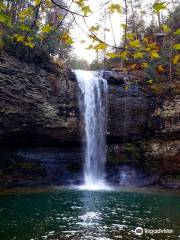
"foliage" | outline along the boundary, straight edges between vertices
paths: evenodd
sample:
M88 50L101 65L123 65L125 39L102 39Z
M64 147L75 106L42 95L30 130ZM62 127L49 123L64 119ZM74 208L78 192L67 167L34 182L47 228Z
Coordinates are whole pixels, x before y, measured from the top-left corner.
M46 56L55 56L60 55L67 58L68 57L68 53L71 49L71 46L62 40L63 36L66 41L68 41L68 31L63 28L69 28L68 21L61 21L66 11L52 4L50 0L30 0L26 1L22 0L18 0L12 1L8 0L6 1L2 1L0 5L0 47L5 49L9 51L19 57L25 60L30 60L34 61L34 58L38 58L39 55L44 55L45 59L47 60ZM61 0L57 3L65 5Z
M20 47L28 54L42 50L52 57L62 57L69 58L69 52L74 41L71 36L70 29L72 25L72 21L76 22L75 16L81 17L88 30L88 35L91 43L87 49L94 50L97 54L102 53L104 61L107 58L119 58L124 68L130 67L132 70L137 68L138 65L146 69L152 66L154 70L158 69L159 73L164 71L167 64L162 64L164 55L168 55L169 71L172 72L172 65L178 65L180 45L179 40L179 28L178 24L179 14L179 6L175 9L173 13L171 12L168 18L164 20L162 17L163 11L168 9L168 5L167 1L155 1L151 5L151 13L157 17L158 23L152 22L148 30L141 15L145 14L142 8L142 0L126 0L124 4L119 4L108 1L103 7L105 13L104 17L109 18L110 24L112 14L125 14L127 20L121 26L124 32L121 44L117 46L114 36L113 27L111 23L111 29L104 28L104 40L99 33L102 28L100 23L91 27L87 25L86 18L93 13L87 1L83 0L73 0L80 11L75 12L71 10L71 5L67 6L62 0L17 0L13 1L9 0L2 0L0 4L0 47L8 48L10 46L17 49ZM110 44L106 42L105 35L105 31L111 31L114 39L114 44ZM71 65L81 65L83 60L71 59ZM71 21L66 21L69 13L71 16ZM172 73L170 73L170 80L172 80Z

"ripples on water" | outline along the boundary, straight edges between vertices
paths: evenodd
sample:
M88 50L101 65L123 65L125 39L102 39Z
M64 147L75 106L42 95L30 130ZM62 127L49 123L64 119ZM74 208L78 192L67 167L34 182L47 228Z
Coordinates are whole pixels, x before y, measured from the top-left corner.
M105 240L116 239L131 240L142 239L177 240L180 233L180 197L175 195L155 194L149 194L129 192L106 191L60 190L55 192L38 193L0 196L0 240L67 240L65 239L83 240L87 239L92 240ZM140 236L136 236L134 231L137 226L150 229L174 229L174 234L157 234L152 236L148 234Z

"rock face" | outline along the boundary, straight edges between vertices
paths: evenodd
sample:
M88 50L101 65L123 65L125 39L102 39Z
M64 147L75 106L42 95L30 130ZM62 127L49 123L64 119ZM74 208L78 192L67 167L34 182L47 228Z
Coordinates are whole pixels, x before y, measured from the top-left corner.
M1 52L0 59L0 141L1 146L0 159L0 188L7 187L41 185L46 184L63 184L78 183L82 181L83 151L81 144L81 129L83 125L80 119L78 103L78 86L74 75L64 68L51 64L48 69L39 67L22 62L15 58ZM180 124L179 126L180 113L179 104L180 100L178 95L160 102L147 90L143 90L138 84L129 85L126 77L121 74L109 72L103 76L108 80L109 86L108 109L108 125L107 140L108 144L107 180L113 184L124 186L140 186L155 185L168 187L179 188L180 165L179 152L180 145L179 138Z
M50 71L22 62L6 54L1 54L0 57L0 139L1 145L6 144L18 145L27 144L45 144L72 143L79 133L78 128L78 111L76 89L76 83L69 80L68 72L62 68L56 67Z

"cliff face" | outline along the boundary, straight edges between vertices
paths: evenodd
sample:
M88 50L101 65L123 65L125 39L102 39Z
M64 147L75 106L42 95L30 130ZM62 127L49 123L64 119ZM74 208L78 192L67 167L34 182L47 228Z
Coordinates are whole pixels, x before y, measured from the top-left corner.
M78 102L78 86L74 76L62 67L51 64L48 69L39 67L22 62L15 58L4 53L0 55L0 142L1 146L0 161L0 187L6 187L49 184L55 184L78 183L82 181L83 155L81 145L81 129L83 125L80 120ZM148 90L143 90L139 85L132 85L125 91L122 76L112 74L110 78L106 76L109 83L108 110L108 130L107 134L108 146L107 179L114 184L135 186L160 185L179 188L180 163L179 154L179 132L180 128L179 123L180 113L179 104L180 100L177 95L159 102Z
M49 70L43 69L36 66L21 62L17 59L7 55L8 54L1 54L0 57L0 142L9 146L10 144L14 145L33 144L56 144L56 138L60 143L69 142L73 142L74 138L79 134L78 127L78 112L76 90L77 87L75 82L69 81L68 72L62 68L54 66Z

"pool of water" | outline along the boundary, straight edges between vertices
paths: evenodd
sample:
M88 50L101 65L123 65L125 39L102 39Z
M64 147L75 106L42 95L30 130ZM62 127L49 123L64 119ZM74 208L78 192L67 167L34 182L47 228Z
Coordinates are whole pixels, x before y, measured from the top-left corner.
M0 195L0 240L50 240L87 239L100 240L121 239L125 240L148 239L154 239L165 240L170 239L175 240L180 239L180 196L176 194L166 193L150 193L127 191L90 191L71 189L57 189L53 191L45 192L24 193L20 192L15 194ZM143 228L143 234L140 236L134 232L137 227ZM151 231L158 231L166 231L166 233L154 233ZM141 230L136 233L142 234Z

